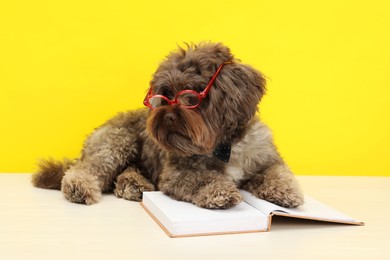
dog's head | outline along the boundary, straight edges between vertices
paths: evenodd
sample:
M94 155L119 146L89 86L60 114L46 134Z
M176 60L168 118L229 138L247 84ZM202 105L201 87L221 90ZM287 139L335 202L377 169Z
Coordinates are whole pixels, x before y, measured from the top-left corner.
M165 60L160 64L151 81L151 86L144 102L151 109L147 125L148 134L164 149L182 156L187 156L211 153L219 143L229 143L240 137L257 111L257 105L265 91L265 81L263 76L257 71L249 66L239 63L233 56L228 48L221 44L202 43L198 45L187 45L186 49L182 48L169 54Z

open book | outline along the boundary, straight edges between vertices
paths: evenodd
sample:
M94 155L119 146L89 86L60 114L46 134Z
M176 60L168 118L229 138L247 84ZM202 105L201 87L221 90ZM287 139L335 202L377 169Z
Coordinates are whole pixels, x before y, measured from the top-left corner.
M284 208L269 202L257 198L251 194L245 191L241 191L244 201L237 205L229 209L204 209L190 203L174 200L160 192L144 192L141 204L143 207L170 237L178 237L208 235L238 233L270 231L272 219L274 215L281 216L314 220L356 225L364 225L364 223L356 220L308 196L305 196L305 204L297 208Z

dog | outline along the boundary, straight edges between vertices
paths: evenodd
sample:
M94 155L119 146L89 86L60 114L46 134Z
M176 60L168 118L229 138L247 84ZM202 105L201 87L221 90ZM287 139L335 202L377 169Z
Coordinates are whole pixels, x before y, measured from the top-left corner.
M103 192L113 192L117 197L135 201L142 201L142 192L160 190L174 199L192 203L202 208L215 209L227 209L243 201L239 189L245 190L260 198L285 207L297 207L303 203L303 195L296 179L279 154L274 144L270 130L257 116L258 105L266 90L266 80L260 72L248 65L243 64L233 56L229 48L220 43L188 44L169 54L161 63L154 74L144 101L145 108L119 114L98 128L86 139L79 159L59 161L49 159L41 162L38 171L32 177L33 185L41 188L60 189L68 200L75 203L94 204L100 200Z

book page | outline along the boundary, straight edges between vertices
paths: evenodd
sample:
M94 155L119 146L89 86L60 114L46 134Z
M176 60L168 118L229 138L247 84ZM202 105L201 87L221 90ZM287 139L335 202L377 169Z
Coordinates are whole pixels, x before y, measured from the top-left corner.
M296 208L285 208L274 204L267 201L256 198L255 196L245 191L241 191L245 201L249 204L261 211L265 214L269 214L274 213L277 215L290 215L293 217L297 217L327 221L338 222L351 222L362 223L343 213L320 202L309 196L305 195L304 204Z
M144 192L142 203L157 220L173 235L181 235L207 233L239 232L256 231L263 231L267 230L268 222L268 217L261 212L244 202L230 209L204 209L190 203L174 200L160 192Z

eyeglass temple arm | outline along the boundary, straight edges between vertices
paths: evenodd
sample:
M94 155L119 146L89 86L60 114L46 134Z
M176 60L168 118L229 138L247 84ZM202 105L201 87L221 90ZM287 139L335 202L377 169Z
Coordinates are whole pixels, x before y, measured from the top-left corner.
M222 63L218 68L216 72L214 74L209 83L203 91L198 94L203 98L206 96L211 88L212 84L213 85L216 78L221 70L224 66L224 65L233 63L231 61L227 61L227 62Z

